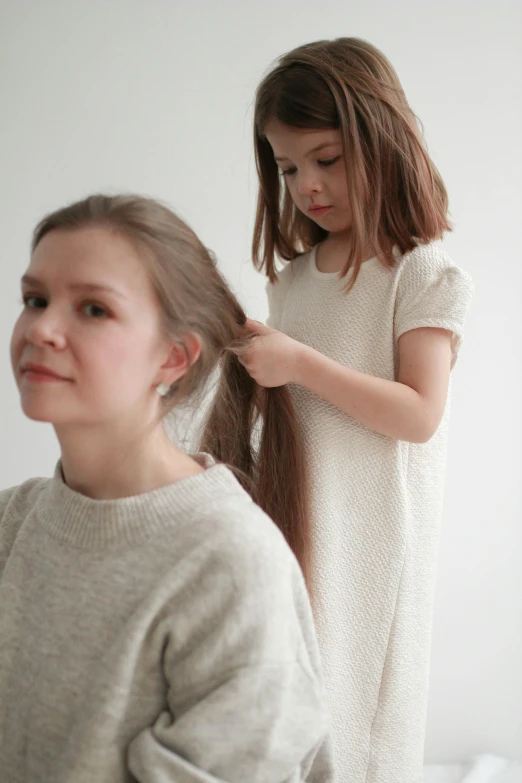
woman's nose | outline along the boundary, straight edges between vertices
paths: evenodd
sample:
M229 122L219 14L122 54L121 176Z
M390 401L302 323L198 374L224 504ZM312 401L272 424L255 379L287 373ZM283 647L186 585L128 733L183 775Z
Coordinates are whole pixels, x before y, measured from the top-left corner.
M57 311L48 306L44 309L37 311L26 330L26 339L34 345L43 347L44 346L52 347L59 350L66 345L65 331L63 321Z

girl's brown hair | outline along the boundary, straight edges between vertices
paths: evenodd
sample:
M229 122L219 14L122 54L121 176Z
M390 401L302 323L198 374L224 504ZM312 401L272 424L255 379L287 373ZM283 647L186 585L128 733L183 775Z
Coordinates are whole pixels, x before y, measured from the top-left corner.
M217 367L221 364L221 375L203 433L201 448L234 469L245 488L281 529L307 577L309 562L307 494L305 476L305 460L289 395L285 387L266 389L257 385L239 361L235 351L245 346L250 338L245 326L246 315L220 273L212 256L189 227L167 207L154 200L132 195L94 195L46 216L35 229L32 246L33 250L47 233L57 230L75 230L92 226L104 227L129 239L138 249L149 273L163 312L165 329L170 338L183 344L183 336L194 332L202 340L201 354L180 382L176 383L165 398L165 413L176 404L203 390Z
M424 145L417 121L409 106L396 73L386 57L369 43L355 38L341 38L333 41L319 41L301 46L283 56L258 87L255 100L254 137L259 186L258 201L253 243L253 259L256 267L264 270L272 283L277 279L275 256L285 260L292 260L327 237L327 232L296 208L287 189L281 189L279 172L264 131L272 119L298 129L338 129L341 134L352 214L352 242L342 275L351 271L348 289L355 281L365 254L370 247L385 265L395 264L394 246L402 253L442 236L450 227L447 217L448 201L445 186Z

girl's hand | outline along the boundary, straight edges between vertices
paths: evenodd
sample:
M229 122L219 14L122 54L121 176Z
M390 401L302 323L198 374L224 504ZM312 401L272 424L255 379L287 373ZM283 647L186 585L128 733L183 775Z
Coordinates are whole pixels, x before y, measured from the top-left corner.
M255 321L248 320L246 326L254 335L246 348L238 353L238 358L253 379L260 385L264 387L274 387L281 386L294 381L296 376L297 363L301 344L284 334Z

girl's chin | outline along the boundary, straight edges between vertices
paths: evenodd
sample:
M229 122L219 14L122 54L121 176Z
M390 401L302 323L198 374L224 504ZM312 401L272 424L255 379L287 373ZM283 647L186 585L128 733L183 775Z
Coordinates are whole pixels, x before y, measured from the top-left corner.
M335 217L328 212L321 216L319 215L315 217L307 213L302 213L322 229L326 231L330 234L342 234L351 230L351 223L345 221L343 222L335 219Z

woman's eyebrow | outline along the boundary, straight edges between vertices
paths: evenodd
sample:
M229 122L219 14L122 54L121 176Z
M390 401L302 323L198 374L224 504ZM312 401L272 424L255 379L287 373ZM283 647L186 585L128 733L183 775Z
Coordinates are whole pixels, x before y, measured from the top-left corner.
M122 299L127 299L127 297L121 292L110 286L86 282L80 282L67 285L66 288L72 291L84 291L90 293L108 293ZM36 277L29 275L24 275L21 280L22 285L40 287L44 287L44 283Z

